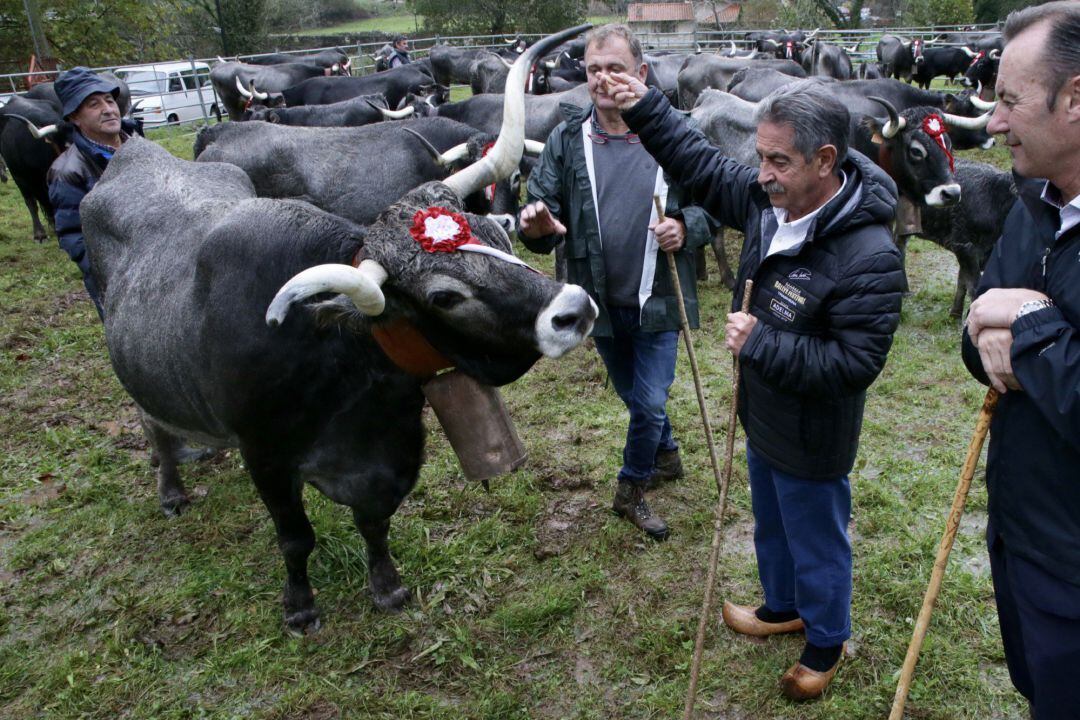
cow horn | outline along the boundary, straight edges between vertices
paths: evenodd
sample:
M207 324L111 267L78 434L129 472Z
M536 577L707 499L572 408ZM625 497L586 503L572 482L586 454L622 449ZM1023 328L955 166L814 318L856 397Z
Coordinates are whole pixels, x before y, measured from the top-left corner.
M417 138L423 144L425 148L436 162L443 167L447 167L468 156L468 148L466 143L459 144L451 148L444 153L440 153L427 139L417 132L410 128L406 127L402 129Z
M250 90L254 98L261 101L265 101L269 98L269 94L265 92L258 92L255 86L254 80L251 80L249 83Z
M555 60L548 60L543 63L545 67L551 70L555 69L557 64Z
M909 41L905 42L901 40L901 45L907 49L910 49L913 43L913 41Z
M584 24L541 39L520 55L510 70L505 86L503 120L497 141L488 154L472 165L448 177L444 183L463 198L479 189L509 176L518 168L524 144L525 112L525 81L532 63L556 45L591 28L592 24Z
M987 56L992 59L999 59L1000 57L1001 51L995 48L990 50Z
M981 81L979 81L976 92L970 96L970 100L973 106L977 109L984 112L993 110L996 106L996 102L989 102L981 99L981 96L983 88Z
M973 51L969 48L965 46L961 46L960 48L969 58L973 58L977 56L977 53Z
M525 138L524 145L525 152L534 155L538 155L542 153L545 145L541 142Z
M253 97L252 93L244 87L238 75L235 78L236 86L240 94L244 97L250 99Z
M13 113L8 113L7 117L16 118L23 121L28 127L30 134L36 139L43 139L50 135L56 133L58 128L56 124L51 124L39 129L34 122L27 118L21 115Z
M513 67L513 63L512 63L508 60L500 55L501 56L497 56L500 60L507 68L511 68Z
M766 43L770 45L774 48L778 47L779 43L775 40L766 38L761 41L764 45Z
M884 107L888 114L890 119L882 129L882 134L884 138L889 139L893 138L906 127L906 119L900 116L896 109L888 100L874 96L868 96L868 99L878 103Z
M734 40L732 39L730 42L730 52L732 56L733 57L737 55L738 49L736 45Z
M265 315L265 322L271 327L277 327L284 320L292 305L312 296L330 292L346 295L363 315L376 316L382 313L385 307L385 298L381 288L387 277L386 271L375 261L368 259L361 262L359 269L345 264L324 264L309 268L292 277L276 294Z
M398 110L390 110L380 107L369 101L369 104L378 109L385 119L400 119L408 117L414 114L415 110L415 107L411 106Z
M986 128L993 114L993 109L979 116L974 118L946 113L942 113L943 119L948 126L958 129L975 130L982 130Z

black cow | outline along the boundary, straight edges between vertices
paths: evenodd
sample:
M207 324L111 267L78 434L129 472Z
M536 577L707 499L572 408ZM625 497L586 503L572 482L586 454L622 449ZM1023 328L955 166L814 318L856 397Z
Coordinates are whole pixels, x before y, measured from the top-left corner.
M267 104L269 94L278 93L309 78L324 78L325 72L320 66L296 62L286 64L264 65L252 65L235 62L219 62L210 70L210 79L218 96L228 112L231 120L239 120L249 101L254 100Z
M1011 173L1000 170L990 164L956 160L955 176L962 189L962 198L960 204L945 208L926 207L921 210L921 236L938 244L954 253L959 265L956 291L950 311L950 317L961 318L966 296L973 299L975 287L992 250L999 237L1006 218L1016 199L1016 191Z
M22 196L31 217L33 228L33 239L39 243L45 241L47 234L39 216L39 207L51 227L54 223L54 211L48 197L47 172L52 163L64 147L63 140L54 134L37 138L37 129L52 131L61 121L59 111L47 100L16 96L0 109L0 154Z
M920 37L913 40L906 40L890 34L886 34L881 37L876 48L877 59L882 69L882 74L887 78L903 79L910 82L916 58L922 55L924 42Z
M885 77L883 70L880 64L875 62L864 62L859 64L856 72L857 78L861 80L872 79L879 79Z
M470 66L470 86L473 94L494 93L504 93L511 62L499 54L488 52L477 57Z
M987 51L979 51L972 60L964 74L965 84L971 87L981 88L981 95L984 100L993 100L995 96L995 89L1000 60L1001 51L994 49Z
M382 349L402 337L417 338L430 352L480 383L497 386L516 380L542 356L558 357L584 341L597 313L583 288L560 284L507 260L477 252L425 253L410 233L416 212L437 206L461 213L461 198L511 171L521 147L522 92L509 95L501 141L485 159L440 183L423 184L387 208L372 225L364 227L300 201L257 198L246 174L226 163L182 162L154 144L138 141L125 144L83 206L83 222L96 278L105 290L105 335L115 373L141 410L151 440L160 456L159 495L163 508L174 513L188 503L174 461L180 437L197 437L215 446L236 446L273 520L287 573L283 598L286 626L300 632L319 626L306 566L316 538L302 505L303 484L311 483L334 501L351 507L356 525L368 544L369 584L377 607L398 610L409 598L388 551L389 520L414 485L423 456L422 380L399 368ZM467 213L462 216L476 242L507 256L511 246L499 225ZM527 52L513 77L522 89L531 58ZM311 296L329 299L313 305L300 305Z
M351 99L334 104L277 108L257 105L244 112L243 119L286 125L314 127L356 127L380 122L387 119L411 115L412 111L392 111L388 109L385 98L381 95L371 95Z
M724 89L728 87L734 74L744 67L767 68L798 78L806 77L806 73L801 66L790 60L735 58L724 58L713 55L696 55L688 58L679 72L677 80L679 107L683 109L692 109L696 104L697 98L701 91L707 88Z
M488 51L484 49L471 49L454 47L437 43L430 49L428 57L430 61L435 82L447 86L454 84L466 84L470 82L470 69L473 62Z
M364 95L383 94L390 108L396 108L409 93L416 93L436 87L433 79L429 74L412 63L383 72L361 77L315 77L285 88L281 94L286 106L329 104ZM448 88L440 87L439 98L448 97Z
M846 49L834 44L820 41L814 41L809 49L802 51L801 64L808 76L817 76L828 77L838 80L847 80L852 78L854 74L851 60Z
M958 47L938 48L926 48L919 57L915 58L915 62L912 77L916 84L925 89L929 88L934 77L944 76L954 83L957 76L964 76L965 72L971 64L977 54L965 47Z
M582 59L572 57L566 50L556 55L548 55L535 65L530 75L526 88L526 92L537 95L558 92L557 88L577 85L586 82L587 78L584 64Z
M897 109L920 106L933 107L944 113L973 120L982 116L988 108L985 104L976 105L977 100L971 92L957 94L919 89L893 79L856 80L831 84L829 91L842 100L852 113L863 114L874 114L880 111L880 106L869 98L878 97L886 99ZM766 71L747 71L742 82L730 86L729 91L741 98L756 102L778 87L793 81L782 74ZM988 148L993 146L993 138L982 128L966 128L956 124L950 130L950 136L957 149Z
M317 66L321 68L330 70L332 74L351 75L351 60L346 52L338 48L305 55L280 53L270 53L253 56L247 56L243 58L243 63L258 65L273 65L300 62Z

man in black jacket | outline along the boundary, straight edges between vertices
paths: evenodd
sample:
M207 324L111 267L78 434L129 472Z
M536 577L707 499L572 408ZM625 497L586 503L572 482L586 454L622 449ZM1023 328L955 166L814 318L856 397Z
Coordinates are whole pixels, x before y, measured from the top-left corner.
M55 225L60 245L81 270L85 286L99 314L103 318L101 294L90 271L90 260L86 253L79 210L81 201L97 182L112 155L135 127L131 121L125 129L116 100L120 90L119 86L82 67L77 67L60 74L53 87L63 106L63 117L75 127L71 145L52 163L47 176L50 201L55 209Z
M1080 665L1080 335L1080 2L1050 2L1009 14L1003 33L1007 46L1002 54L996 89L1000 99L987 131L1003 135L1013 158L1020 200L1014 205L976 291L963 340L963 359L974 376L1002 393L991 425L987 477L989 508L987 539L1005 654L1013 684L1029 700L1035 720L1080 717L1080 690L1075 671Z
M888 228L896 203L896 186L878 167L847 147L850 117L846 108L814 83L797 83L778 90L760 103L756 144L762 163L757 170L724 157L674 112L662 94L625 75L612 75L609 82L627 123L662 167L720 222L745 233L732 311L726 325L726 344L742 367L738 412L747 437L747 456L755 521L755 546L765 602L757 608L724 602L723 619L734 631L757 636L805 630L806 643L800 659L782 676L781 689L791 699L815 698L825 690L839 666L850 630L852 571L848 528L851 500L848 478L856 453L867 389L882 369L898 323L903 283L900 258ZM748 278L754 282L750 313L739 312L741 289Z

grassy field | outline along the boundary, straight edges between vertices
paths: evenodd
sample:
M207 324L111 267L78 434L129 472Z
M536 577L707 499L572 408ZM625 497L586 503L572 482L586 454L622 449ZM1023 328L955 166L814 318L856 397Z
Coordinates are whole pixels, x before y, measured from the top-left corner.
M390 546L415 600L399 615L376 613L366 590L365 554L348 512L312 490L305 496L319 542L309 565L325 625L314 637L296 638L283 632L279 599L284 571L271 525L235 450L208 464L183 469L195 502L185 515L168 521L159 511L145 443L133 407L110 369L102 332L75 267L54 244L35 245L22 201L10 182L0 188L0 545L0 718L672 718L681 712L708 555L715 491L688 366L682 356L669 408L688 464L688 478L654 492L650 502L674 527L670 541L654 545L608 511L627 418L591 345L537 367L503 393L531 458L523 469L492 483L491 494L465 481L437 423L430 419L427 458L418 486L393 521ZM915 240L907 253L912 287L888 365L869 395L861 449L853 475L855 584L850 655L825 699L797 706L780 698L776 681L801 651L798 636L757 641L734 635L711 617L699 697L699 717L719 719L867 719L885 717L983 390L961 367L957 326L946 317L955 282L955 260L936 246ZM1004 668L982 535L987 495L977 480L911 692L909 718L943 720L1027 717ZM759 601L743 450L737 450L718 597L751 604ZM731 362L720 341L729 294L714 274L701 287L703 327L693 335L715 428L728 411ZM192 133L169 129L154 136L174 153L190 158ZM550 271L551 258L526 256L528 261ZM1004 164L1001 149L980 156Z

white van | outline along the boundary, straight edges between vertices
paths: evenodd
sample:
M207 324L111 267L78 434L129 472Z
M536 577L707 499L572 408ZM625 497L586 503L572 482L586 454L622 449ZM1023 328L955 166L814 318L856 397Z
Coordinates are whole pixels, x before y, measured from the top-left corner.
M126 82L131 92L131 117L143 120L145 127L151 127L202 119L204 115L200 105L200 98L208 116L221 120L221 104L215 93L209 77L210 68L207 63L196 61L193 68L191 62L176 62L118 68L114 74Z

